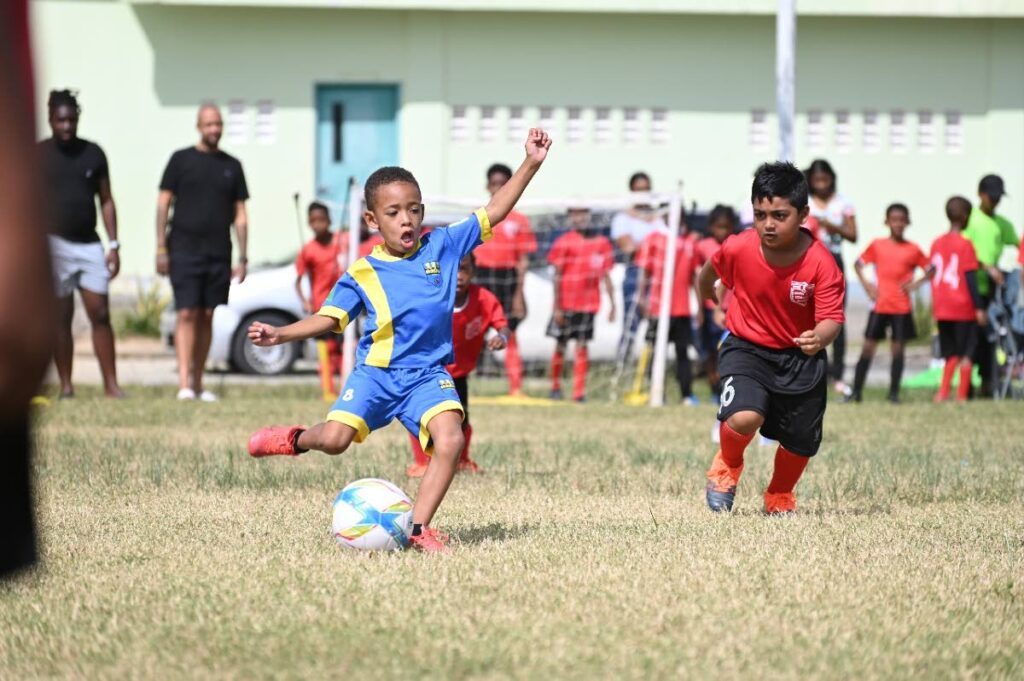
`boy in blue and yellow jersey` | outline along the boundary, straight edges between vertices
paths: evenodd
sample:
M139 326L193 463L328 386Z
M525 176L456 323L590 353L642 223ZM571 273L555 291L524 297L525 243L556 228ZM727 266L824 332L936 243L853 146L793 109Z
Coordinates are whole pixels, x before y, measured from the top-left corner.
M421 484L413 512L412 546L425 551L443 550L447 538L429 525L453 478L464 438L461 426L464 413L454 383L444 366L452 361L452 322L458 268L463 257L491 236L491 226L507 216L546 157L552 141L544 131L531 128L525 145L526 158L510 180L493 195L488 205L461 222L420 237L424 211L420 189L413 175L402 168L384 167L371 174L365 186L366 223L380 234L385 242L354 263L339 280L317 315L280 328L255 321L249 329L249 339L260 347L313 338L329 331L339 332L363 310L369 315L357 348L356 366L325 422L307 429L299 426L264 428L253 435L248 445L251 456L296 455L313 449L336 455L396 418L420 441L431 460Z

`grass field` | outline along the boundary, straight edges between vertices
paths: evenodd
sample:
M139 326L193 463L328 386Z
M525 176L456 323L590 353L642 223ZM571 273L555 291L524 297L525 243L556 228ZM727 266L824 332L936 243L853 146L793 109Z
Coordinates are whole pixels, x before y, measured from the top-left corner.
M312 454L296 460L250 460L243 449L250 430L265 424L316 420L324 410L308 388L227 389L220 405L177 404L168 390L133 389L133 399L117 404L87 397L41 411L35 465L43 546L41 568L0 586L0 678L90 678L596 678L1021 678L1024 674L1024 447L1021 404L930 405L922 393L896 409L882 402L830 407L825 444L798 489L802 512L790 518L765 518L759 512L773 451L752 446L734 515L713 517L704 508L702 474L713 452L708 436L714 408L631 409L594 404L548 408L474 406L475 455L488 473L458 478L435 523L454 537L451 553L374 555L343 552L329 536L330 502L344 483L363 476L389 477L414 494L416 485L406 480L407 444L395 425L340 458Z

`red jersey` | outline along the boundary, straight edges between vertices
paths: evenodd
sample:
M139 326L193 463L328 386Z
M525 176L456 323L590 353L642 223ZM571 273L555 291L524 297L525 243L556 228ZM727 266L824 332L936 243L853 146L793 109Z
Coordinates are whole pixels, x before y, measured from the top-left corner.
M517 266L518 261L521 256L535 252L537 248L536 239L532 231L529 218L519 212L511 211L506 218L492 228L493 235L491 239L475 249L474 254L477 266L487 268L513 268Z
M880 314L909 314L912 310L910 297L901 287L912 280L914 270L918 267L925 269L930 265L928 259L917 245L910 241L897 242L889 238L880 238L871 242L859 259L862 263L874 265L877 280L878 296L874 306L874 311Z
M562 311L596 313L600 308L600 291L601 279L612 269L614 262L614 253L611 241L605 236L586 237L577 231L570 231L554 241L548 255L548 262L556 268L561 276L559 295L559 305Z
M711 260L714 255L721 247L721 243L711 236L708 236L701 239L696 243L695 250L696 261L698 269ZM706 309L711 310L715 308L715 302L709 299L704 301L704 305Z
M845 292L845 280L832 255L820 241L814 240L802 257L788 267L774 267L767 262L763 254L759 235L754 228L727 238L711 261L722 282L733 293L726 314L726 327L730 332L743 339L767 348L780 349L797 347L794 341L801 333L812 329L822 320L844 321L843 303Z
M478 285L469 285L466 303L461 308L455 307L453 319L454 362L446 367L453 378L463 377L471 373L475 368L482 349L487 330L491 328L499 331L508 326L502 306L495 295L485 288Z
M326 299L342 274L342 262L345 257L344 244L335 234L326 246L315 239L306 243L300 251L295 260L295 266L298 277L302 277L308 273L311 281L310 285L312 302L315 309L320 307Z
M375 247L384 243L384 239L380 234L375 232L370 235L367 239L361 242L358 251L358 255L360 258L369 256Z
M691 315L690 304L690 292L694 274L699 267L694 240L684 235L678 235L676 242L676 257L670 311L672 317L687 317ZM649 282L649 292L648 315L657 316L660 310L661 295L667 234L657 229L648 234L641 243L635 258L636 265L643 269Z
M980 269L972 243L957 232L949 232L934 241L930 249L931 263L936 269L931 281L933 304L933 315L937 321L974 321L976 317L974 304L966 283L966 273Z

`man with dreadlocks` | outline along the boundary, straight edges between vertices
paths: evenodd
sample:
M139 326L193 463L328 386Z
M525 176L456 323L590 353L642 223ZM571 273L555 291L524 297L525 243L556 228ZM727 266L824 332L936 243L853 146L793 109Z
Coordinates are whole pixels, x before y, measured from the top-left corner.
M103 378L105 394L109 397L123 397L116 375L114 336L110 321L108 294L109 281L119 272L116 207L113 199L106 156L98 145L77 136L80 108L75 94L66 89L51 91L48 102L49 124L53 135L39 144L43 168L44 188L48 193L48 211L46 216L58 303L58 329L55 353L55 362L61 385L61 399L74 396L72 380L74 292L77 288L92 327L92 340ZM96 200L97 195L108 238L106 253L96 230L97 219Z

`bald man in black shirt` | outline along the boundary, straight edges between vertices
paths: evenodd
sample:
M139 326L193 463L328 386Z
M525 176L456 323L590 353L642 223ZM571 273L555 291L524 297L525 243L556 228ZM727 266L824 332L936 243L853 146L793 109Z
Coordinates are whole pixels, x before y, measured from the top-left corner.
M217 401L217 396L203 387L203 375L212 337L212 318L215 307L227 303L231 277L231 227L234 226L239 253L238 264L233 273L238 282L245 280L247 264L247 216L245 202L249 196L242 167L238 160L218 148L223 126L220 111L213 105L204 105L198 112L197 125L201 138L197 145L176 151L172 156L161 179L157 215L157 272L170 275L177 313L175 343L178 361L179 381L178 400Z

